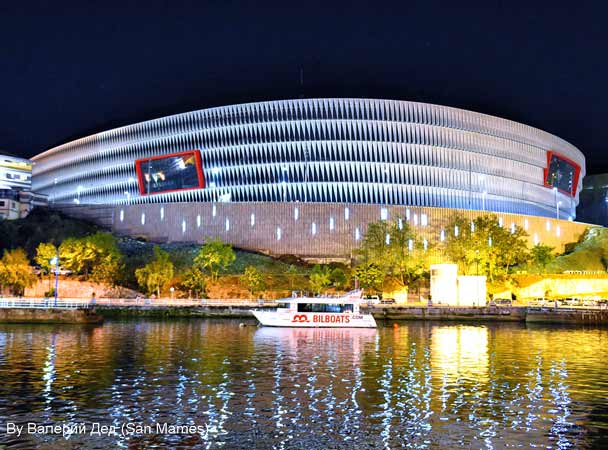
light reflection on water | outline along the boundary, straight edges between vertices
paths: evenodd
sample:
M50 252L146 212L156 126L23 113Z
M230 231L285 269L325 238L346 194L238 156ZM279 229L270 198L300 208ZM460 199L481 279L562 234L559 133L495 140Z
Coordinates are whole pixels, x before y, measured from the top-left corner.
M464 325L428 323L403 323L397 328L383 327L376 330L239 328L235 321L157 321L108 322L100 328L0 325L0 443L12 448L165 448L170 447L263 449L318 448L488 448L608 448L608 384L607 377L608 335L607 330L539 327L530 328L520 325ZM74 435L67 442L61 436L29 436L18 438L5 435L5 422L56 424L64 422L115 424L131 423L144 424L204 425L208 433L185 435L138 434L130 437Z

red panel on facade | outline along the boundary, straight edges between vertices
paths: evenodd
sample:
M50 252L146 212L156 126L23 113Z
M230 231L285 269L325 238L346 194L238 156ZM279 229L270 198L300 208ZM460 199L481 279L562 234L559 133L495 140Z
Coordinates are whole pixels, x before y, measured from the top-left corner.
M581 167L577 163L570 159L551 150L547 151L547 164L544 170L544 180L543 180L545 187L552 188L557 188L561 192L568 195L575 196L577 192L578 181L580 177ZM554 158L556 158L570 165L574 168L574 172L572 180L572 187L570 192L561 188L550 183L549 179L549 172L551 163Z
M200 189L205 187L205 181L202 166L202 160L200 150L192 150L183 152L174 153L144 158L135 161L135 165L140 193L142 195L151 195L163 193L194 189ZM191 158L195 159L193 160L196 171L196 183L192 183L186 187L164 189L161 187L151 191L150 168L154 163L154 161L161 162L161 160L174 160L181 161L182 170L191 162L187 161ZM158 172L153 175L160 175L160 178L165 181L163 172Z

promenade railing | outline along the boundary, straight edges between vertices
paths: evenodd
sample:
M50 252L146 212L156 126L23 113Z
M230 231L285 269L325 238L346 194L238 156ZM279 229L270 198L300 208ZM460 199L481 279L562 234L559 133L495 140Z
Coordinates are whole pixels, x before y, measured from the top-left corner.
M256 307L265 306L269 307L276 306L276 302L272 300L242 299L182 299L160 298L159 299L147 298L88 299L78 298L58 298L56 303L54 298L32 298L10 297L0 297L0 308L88 308L96 306L115 307L141 306L160 307L189 307L212 306L239 307Z

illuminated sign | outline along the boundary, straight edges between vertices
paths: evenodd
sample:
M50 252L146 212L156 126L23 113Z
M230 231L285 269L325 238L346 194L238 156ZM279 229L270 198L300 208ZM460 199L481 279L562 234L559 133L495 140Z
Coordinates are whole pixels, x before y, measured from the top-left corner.
M581 169L579 165L573 161L552 151L547 151L547 166L544 170L544 184L546 187L555 188L568 195L575 196Z
M139 186L140 194L147 195L178 191L183 190L204 188L205 184L202 169L200 150L194 150L186 152L170 154L137 160L135 163Z

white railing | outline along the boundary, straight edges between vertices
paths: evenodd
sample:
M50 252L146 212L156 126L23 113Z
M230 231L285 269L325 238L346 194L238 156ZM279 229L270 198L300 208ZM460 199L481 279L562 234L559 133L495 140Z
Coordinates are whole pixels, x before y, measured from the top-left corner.
M134 306L167 307L189 307L212 306L241 307L254 307L265 306L272 307L276 306L276 301L266 300L244 299L180 299L162 298L158 299L142 298L97 299L67 298L59 298L55 304L55 298L29 298L5 297L0 299L0 308L86 308L96 306L121 307Z
M21 298L0 298L0 308L36 308L40 309L53 308L66 309L89 308L91 307L91 303L80 299L58 299L56 303L53 298L47 299Z

